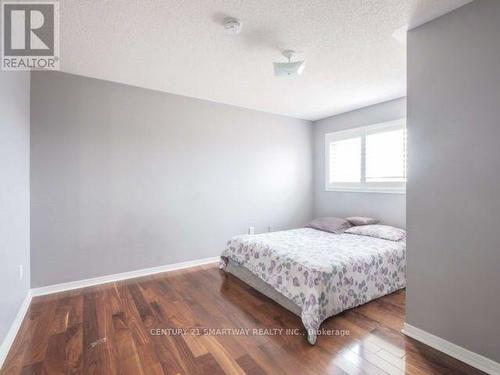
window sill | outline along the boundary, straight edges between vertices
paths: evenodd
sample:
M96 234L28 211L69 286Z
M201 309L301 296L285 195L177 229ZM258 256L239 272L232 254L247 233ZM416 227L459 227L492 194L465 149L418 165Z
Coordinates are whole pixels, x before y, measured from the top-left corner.
M335 192L364 193L368 193L389 194L398 194L403 195L407 194L405 189L385 189L379 188L381 189L367 188L342 188L338 187L340 188L326 188L325 191L328 192Z

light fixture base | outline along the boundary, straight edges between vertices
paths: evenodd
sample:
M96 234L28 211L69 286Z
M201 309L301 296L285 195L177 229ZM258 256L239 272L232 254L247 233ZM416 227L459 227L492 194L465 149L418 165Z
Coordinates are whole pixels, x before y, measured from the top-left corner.
M232 17L225 17L223 21L223 25L226 31L226 33L231 35L234 34L238 34L240 33L242 28L242 24L240 20L236 18Z
M295 55L296 54L294 50L284 50L283 52L282 50L282 55L286 57L290 63L291 60Z

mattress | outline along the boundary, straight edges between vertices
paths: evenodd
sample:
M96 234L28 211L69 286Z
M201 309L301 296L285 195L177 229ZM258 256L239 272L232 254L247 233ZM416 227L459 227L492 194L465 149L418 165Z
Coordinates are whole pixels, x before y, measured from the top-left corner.
M295 313L300 312L300 316L308 334L308 339L311 344L315 343L318 329L323 321L329 317L405 287L406 283L406 244L403 240L397 242L376 238L351 234L333 234L308 228L253 235L245 235L237 236L230 240L221 257L221 268L228 269L229 262L244 269L294 305L285 307ZM284 301L276 301L283 305Z

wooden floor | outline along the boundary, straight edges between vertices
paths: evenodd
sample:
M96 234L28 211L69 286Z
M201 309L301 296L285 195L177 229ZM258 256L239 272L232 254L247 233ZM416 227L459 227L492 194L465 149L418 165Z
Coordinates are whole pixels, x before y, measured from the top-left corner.
M477 374L481 372L400 334L405 312L405 293L400 291L329 319L321 327L340 334L343 330L350 335L318 337L317 346L309 346L304 336L282 335L230 335L220 330L196 337L196 333L207 333L206 329L267 329L269 334L274 329L302 329L300 319L233 277L212 266L196 268L35 298L0 374L245 374ZM199 331L174 332L179 328L195 329ZM156 333L180 333L177 335L152 335L152 330Z

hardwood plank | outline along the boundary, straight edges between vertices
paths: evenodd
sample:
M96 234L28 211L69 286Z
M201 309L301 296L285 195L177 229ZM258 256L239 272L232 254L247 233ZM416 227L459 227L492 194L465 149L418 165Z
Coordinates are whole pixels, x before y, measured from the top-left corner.
M200 369L200 374L211 374L217 375L221 374L224 375L226 374L217 362L214 357L210 353L206 353L198 358L197 360L200 364L201 368Z
M347 349L340 352L340 355L368 374L373 375L382 375L386 374L386 372L371 362L367 360L353 351Z
M77 323L72 325L68 328L66 332L65 361L66 372L70 374L75 374L83 372L83 327L81 323Z
M82 316L83 322L83 373L100 373L99 369L102 364L98 353L99 347L96 348L92 345L99 340L97 325L97 317L94 294L86 294L83 298L83 312Z
M70 297L66 297L59 300L53 318L49 335L55 335L66 331L69 321L69 315L71 308L71 301Z
M263 369L267 374L278 375L286 375L286 373L277 362L271 358L269 358L267 354L263 351L262 351L261 347L249 347L246 355L249 355L257 365ZM244 370L240 363L237 361L241 368Z
M36 316L35 320L36 324L33 330L33 335L29 348L26 352L23 360L25 365L28 365L43 362L48 345L48 341L50 338L50 333L51 325L56 308L57 300L52 300L43 305L40 314ZM42 340L38 339L40 338L45 338Z
M236 360L239 365L244 371L246 374L251 375L267 375L267 374L259 365L250 355L246 354Z
M43 365L41 362L37 362L29 365L27 365L22 368L21 375L37 375L42 374L42 369Z
M200 336L200 338L209 351L213 356L223 370L228 374L232 374L243 375L244 372L233 357L230 354L228 348L224 347L215 337L211 336Z
M367 374L364 370L357 365L353 363L341 355L335 355L333 358L332 363L339 367L341 369L346 373L350 375L358 375Z
M300 334L305 333L299 318L231 275L224 273L211 265L188 269L35 298L31 305L10 353L0 374L129 374L133 375L192 374L329 374L419 375L428 374L483 374L477 370L399 333L404 321L404 291L399 291L328 319L321 327L333 330L343 330L350 334L342 336L319 336L316 346L310 346L303 335L253 335L254 329L300 329ZM206 331L206 329L248 329L249 335L228 335ZM189 329L198 329L204 334L196 335ZM179 335L167 329L183 329Z
M369 362L382 370L388 374L393 375L402 375L406 372L396 366L387 361L380 357L376 354L379 350L374 351L370 345L368 349L366 349L366 343L362 343L349 347L349 350L354 352L365 360Z
M376 355L382 359L403 371L409 374L423 375L428 374L434 373L432 366L422 369L412 365L406 361L405 357L400 358L392 354L384 349L381 349Z
M43 363L43 372L45 373L54 375L59 374L66 374L66 366L65 359L66 357L65 348L67 340L67 336L64 331L63 333L58 333L51 336L48 342L48 346L46 354Z
M120 296L123 312L115 316L118 321L115 325L122 325L127 331L122 356L126 357L139 374L143 373L142 363L139 357L137 347L150 346L154 348L155 354L164 372L168 374L176 374L182 372L182 368L173 355L172 352L163 341L158 341L155 337L150 335L144 327L139 323L141 319L126 284L120 284L117 289ZM127 352L130 356L126 356Z

